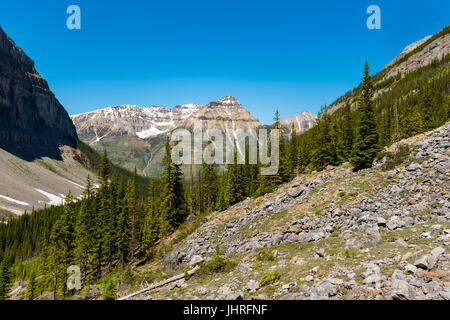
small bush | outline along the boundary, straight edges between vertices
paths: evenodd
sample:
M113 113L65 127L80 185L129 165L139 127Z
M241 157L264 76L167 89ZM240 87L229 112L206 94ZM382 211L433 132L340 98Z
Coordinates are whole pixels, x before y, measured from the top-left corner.
M277 270L276 270L271 273L269 272L264 273L262 277L261 276L260 285L263 286L268 285L274 283L281 278L281 275L279 271Z
M275 259L273 253L266 249L259 249L256 256L257 260L260 261L264 262L267 261L274 261Z
M201 264L199 270L195 273L198 274L204 274L208 275L221 272L228 272L232 270L237 264L236 262L229 259L228 258L217 255L214 258Z
M405 162L408 158L411 152L412 151L410 146L405 144L404 145L400 145L399 151L395 152L388 152L384 153L383 157L386 157L387 161L382 165L382 170L385 171L391 170Z

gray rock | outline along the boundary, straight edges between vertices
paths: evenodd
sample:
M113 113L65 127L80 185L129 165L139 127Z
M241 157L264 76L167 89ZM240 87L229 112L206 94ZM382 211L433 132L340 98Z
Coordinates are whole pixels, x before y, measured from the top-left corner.
M419 164L417 163L413 163L408 166L406 168L407 171L414 171L419 170L423 167Z
M194 265L200 263L204 261L203 257L202 257L199 255L194 255L191 259L189 263L189 265L193 266Z
M260 286L259 282L258 282L254 280L249 280L246 285L244 289L247 290L257 290L261 287Z
M437 235L441 234L443 230L443 226L441 225L435 225L431 226L428 232L431 234L437 234Z
M390 217L386 223L386 227L390 230L394 230L401 227L402 225L402 223L399 217L395 216L391 217Z
M318 266L314 267L310 270L314 273L318 273L320 271L320 267Z
M391 284L391 290L392 288L391 294L392 298L396 300L410 300L415 298L416 294L412 286L408 284L408 282L407 281L398 279L394 279Z
M365 236L362 241L363 241L364 246L373 246L382 241L382 239L378 226L371 226L373 227L368 227L365 231Z
M428 269L428 261L427 256L422 256L422 257L418 259L414 262L414 266L418 268L420 268L426 270Z
M167 256L163 259L163 264L170 269L173 269L184 261L186 254L183 252L176 251L174 250Z
M336 295L338 292L338 290L336 286L330 283L326 282L327 283L323 283L313 289L313 291L318 295L316 296L321 296L330 297Z
M437 247L433 249L430 254L434 257L438 259L445 253L445 249L441 247Z
M377 220L377 225L379 226L386 227L386 219L382 218L383 217L378 217Z
M307 189L301 186L299 187L297 187L292 189L288 192L288 196L292 198L295 198L301 195L301 194Z

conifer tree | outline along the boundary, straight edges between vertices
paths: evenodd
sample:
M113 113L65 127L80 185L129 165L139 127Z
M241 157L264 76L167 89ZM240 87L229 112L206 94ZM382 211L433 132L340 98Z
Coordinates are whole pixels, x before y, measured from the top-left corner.
M116 242L115 246L118 252L120 267L120 285L123 285L123 274L125 269L125 265L128 260L130 245L129 245L131 237L131 221L129 213L129 208L126 197L122 197L122 203L120 212L117 217L116 228ZM128 180L127 189L128 191L131 187L131 182Z
M289 173L291 177L293 177L298 166L298 143L296 130L294 124L292 124L291 129L291 131L289 143Z
M82 281L83 283L87 280L89 253L92 246L92 229L94 218L92 199L94 193L92 183L89 175L88 174L85 188L82 194L81 206L75 221L75 257L77 262L80 266Z
M156 178L151 178L149 186L149 195L147 199L146 210L146 214L144 220L143 235L142 244L142 248L148 258L153 254L153 246L159 238L160 229L159 210L159 201L157 189Z
M434 127L434 121L433 117L434 109L432 98L431 91L429 88L425 88L421 90L422 99L423 121L423 127L424 131L428 131Z
M354 166L354 170L358 170L370 167L378 151L378 136L372 98L373 96L373 90L371 78L369 71L369 66L367 60L365 63L360 92L358 110L359 116L353 153L351 159L351 161Z
M342 132L343 136L343 157L345 161L349 160L351 155L353 144L353 130L354 126L352 118L352 114L350 105L347 103L343 108Z
M12 277L10 267L6 260L3 260L0 264L0 300L6 300L9 296L9 292L11 288L12 284Z
M140 220L141 212L140 214L139 194L139 190L137 182L137 170L135 166L133 177L128 189L127 194L127 202L129 214L130 215L131 231L130 248L131 260L133 260L135 251L137 250L139 243L139 232Z

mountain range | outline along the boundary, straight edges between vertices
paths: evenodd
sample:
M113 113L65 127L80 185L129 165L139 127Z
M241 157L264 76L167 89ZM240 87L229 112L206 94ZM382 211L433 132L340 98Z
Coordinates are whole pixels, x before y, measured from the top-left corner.
M219 129L224 133L228 128L234 131L238 129L257 128L262 126L258 119L253 116L232 96L228 96L204 105L193 103L175 106L172 108L152 106L142 108L138 106L126 105L110 107L86 113L70 116L81 139L95 149L99 151L106 149L114 162L130 170L136 166L140 174L151 176L158 176L161 171L162 149L165 136L176 128L184 128L191 129L196 121L201 121L204 129L211 128ZM315 117L311 112L303 112L297 115L281 120L282 124L288 129L293 123L299 133L312 127Z

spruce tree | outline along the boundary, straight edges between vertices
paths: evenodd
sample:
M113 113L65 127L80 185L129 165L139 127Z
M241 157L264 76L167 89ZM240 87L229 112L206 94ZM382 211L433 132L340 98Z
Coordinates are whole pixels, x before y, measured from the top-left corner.
M148 258L153 254L154 250L153 246L157 241L159 237L160 230L159 209L159 200L158 196L156 178L151 178L149 186L149 194L147 199L146 210L145 208L146 214L144 220L142 246L142 248L145 253Z
M6 260L3 260L0 264L0 300L4 300L8 299L10 290L12 285L12 277L10 267Z
M355 171L370 167L377 154L378 148L378 136L372 98L373 96L373 90L371 78L369 71L369 66L366 60L364 68L364 72L360 89L358 110L359 116L357 126L355 142L351 159Z

